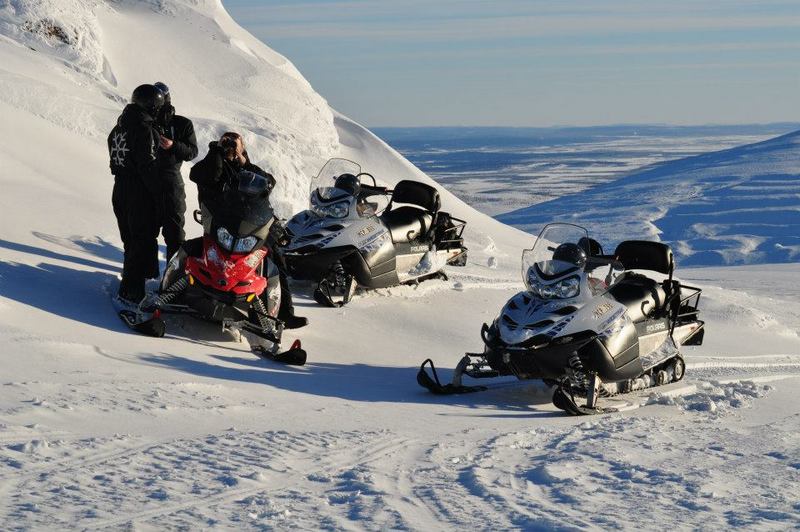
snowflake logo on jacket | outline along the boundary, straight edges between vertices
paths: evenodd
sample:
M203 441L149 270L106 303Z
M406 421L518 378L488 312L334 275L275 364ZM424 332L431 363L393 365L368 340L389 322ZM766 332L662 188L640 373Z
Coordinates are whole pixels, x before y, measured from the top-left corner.
M112 139L111 154L110 152L111 158L116 166L123 167L125 166L125 159L128 151L130 151L127 145L127 132L116 132Z

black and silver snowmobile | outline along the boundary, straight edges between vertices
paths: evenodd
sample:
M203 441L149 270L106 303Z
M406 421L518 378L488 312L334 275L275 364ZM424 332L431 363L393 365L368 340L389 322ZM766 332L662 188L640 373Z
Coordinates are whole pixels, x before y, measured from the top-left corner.
M286 228L292 240L282 253L291 276L295 279L317 282L314 296L316 301L325 306L341 306L349 301L358 285L368 288L382 288L434 277L447 278L441 269L446 265L466 265L466 251L462 236L466 223L441 210L438 190L426 184L410 180L399 181L393 190L379 186L371 174L363 172L358 164L344 159L330 159L312 182L310 209L297 214L288 221ZM386 207L380 211L381 199Z
M623 241L612 255L604 255L598 242L590 238L587 230L574 224L548 224L542 231L532 249L523 251L522 274L527 289L511 298L491 325L484 324L480 333L485 345L483 353L465 355L457 366L451 383L442 386L430 359L423 362L417 377L419 384L438 394L464 393L482 390L486 387L464 385L461 377L484 378L512 375L521 380L540 379L554 386L553 404L573 416L605 412L602 398L675 382L684 378L685 366L679 347L702 344L705 323L699 319L698 303L702 290L681 283L673 277L675 265L671 249L663 243L644 241ZM432 375L427 372L426 365L431 365Z

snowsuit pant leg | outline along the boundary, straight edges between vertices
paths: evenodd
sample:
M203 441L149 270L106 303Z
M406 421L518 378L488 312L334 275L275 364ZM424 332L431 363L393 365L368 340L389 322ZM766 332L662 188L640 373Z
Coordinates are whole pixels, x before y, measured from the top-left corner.
M294 314L293 300L287 276L283 270L279 269L279 278L281 290L281 298L279 312L279 317L284 317L293 316Z
M166 245L166 257L168 262L174 253L178 250L185 239L185 233L184 228L185 224L186 198L183 180L180 174L176 176L165 176L163 183L163 209L162 232Z
M125 256L125 264L123 270L123 280L120 287L120 291L125 293L132 299L141 299L145 294L145 279L159 276L158 251L158 244L157 240L160 227L161 218L160 197L145 187L141 179L137 177L128 180L127 193L127 216L129 235L128 251Z
M123 253L127 252L129 237L127 214L126 176L119 175L115 177L112 195L112 205L114 214L116 218L118 227L123 245Z

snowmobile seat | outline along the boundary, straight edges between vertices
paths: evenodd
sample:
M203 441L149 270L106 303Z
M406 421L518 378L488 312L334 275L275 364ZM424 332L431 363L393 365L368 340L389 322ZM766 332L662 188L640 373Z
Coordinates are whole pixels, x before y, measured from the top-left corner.
M385 211L380 217L389 229L394 243L405 243L415 239L422 235L425 235L431 227L433 222L433 215L425 210L409 206L402 206Z
M634 323L642 321L663 311L667 303L667 295L662 284L641 274L628 274L625 278L610 288L609 293L614 299L628 308L628 314Z
M674 260L672 250L668 245L658 242L636 240L622 241L615 250L614 255L623 265L626 270L637 269L654 271L665 274L671 274L674 268Z
M432 186L417 181L403 180L397 183L393 190L390 204L387 208L389 211L395 203L399 203L411 205L428 211L433 215L441 208L441 203L438 191Z
M435 215L441 207L440 198L438 192L434 187L417 181L407 180L399 181L393 190L391 200L381 218L389 228L394 243L408 242L428 233L432 227ZM400 207L395 207L396 203L405 204Z
M632 274L628 273L625 278L610 289L610 294L619 302L627 306L631 318L635 323L652 316L662 314L667 306L668 295L665 289L665 284L640 274ZM658 242L636 240L622 241L617 247L614 253L614 257L621 262L626 270L646 270L671 275L674 268L674 260L672 250L668 245Z

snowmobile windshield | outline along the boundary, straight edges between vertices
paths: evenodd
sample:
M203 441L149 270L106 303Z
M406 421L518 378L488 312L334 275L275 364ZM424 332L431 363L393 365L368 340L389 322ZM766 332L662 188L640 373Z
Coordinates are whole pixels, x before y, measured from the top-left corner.
M234 189L230 189L224 195L221 201L216 205L212 213L216 222L232 231L236 231L238 236L245 236L250 233L256 228L262 227L270 222L275 216L267 194L252 194Z
M357 176L361 173L361 166L354 162L346 159L336 158L332 158L325 164L317 175L311 180L310 187L310 193L319 188L328 187L333 188L338 177L344 174L349 174Z
M528 290L542 299L566 299L576 297L580 294L580 288L586 264L586 253L578 242L588 242L588 232L580 226L569 224L549 224L542 230L532 248L522 252L522 270L523 280Z
M238 190L241 194L251 196L261 196L268 195L271 191L274 180L258 173L250 171L241 171L238 175L239 183Z
M313 195L317 194L320 199L326 202L337 200L344 199L352 195L350 191L339 188L333 187L321 187L312 192L312 203L313 201Z
M522 251L522 270L523 280L528 290L545 299L577 297L582 291L584 296L593 297L605 292L620 278L623 271L621 264L609 257L592 254L591 241L588 232L585 228L571 224L558 223L545 226L531 249Z
M588 241L588 231L578 225L560 224L550 224L544 227L532 248L523 252L522 261L522 270L524 282L528 283L528 273L530 268L534 267L543 274L550 277L560 276L569 272L582 271L586 263L586 252L578 243Z

